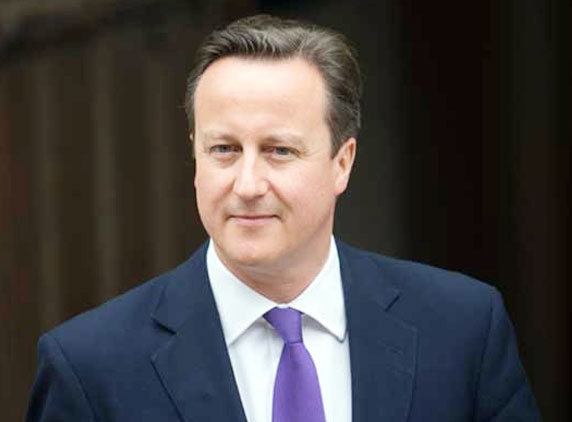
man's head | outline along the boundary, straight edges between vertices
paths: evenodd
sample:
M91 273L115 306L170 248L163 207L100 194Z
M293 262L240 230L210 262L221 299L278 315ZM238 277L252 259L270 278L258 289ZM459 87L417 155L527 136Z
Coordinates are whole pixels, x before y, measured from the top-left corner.
M195 129L194 98L197 85L203 73L214 62L222 58L231 56L245 58L272 60L281 60L298 57L303 59L317 68L325 81L327 97L326 120L330 131L333 156L346 139L356 137L360 126L361 113L360 109L361 83L360 71L355 52L343 35L326 28L290 20L285 20L267 15L258 15L241 19L232 23L225 28L210 34L201 45L197 53L195 66L188 79L185 106L192 135Z
M332 97L327 80L320 68L301 54L291 54L278 57L237 54L216 54L216 59L208 61L193 84L191 96L196 167L195 184L198 209L205 228L212 239L217 254L227 267L244 282L268 297L278 301L288 301L297 296L316 275L328 255L337 196L346 189L355 155L357 120L346 117L327 118L332 112ZM259 20L272 22L273 27L284 25L280 36L273 34L288 46L284 32L302 30L292 24L266 17L251 19L256 24L251 31L259 31ZM336 125L342 121L346 123L339 126L337 138L332 137L332 124ZM239 24L247 30L248 19ZM336 147L332 149L332 139L338 139ZM299 43L305 45L305 39L298 36Z

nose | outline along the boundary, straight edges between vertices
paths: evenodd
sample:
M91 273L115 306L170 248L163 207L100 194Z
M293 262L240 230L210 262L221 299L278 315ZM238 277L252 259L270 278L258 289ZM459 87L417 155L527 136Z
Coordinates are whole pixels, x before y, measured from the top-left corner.
M248 156L245 154L241 158L237 164L236 174L233 189L234 193L244 200L251 200L264 195L268 189L268 183L263 165L255 156Z

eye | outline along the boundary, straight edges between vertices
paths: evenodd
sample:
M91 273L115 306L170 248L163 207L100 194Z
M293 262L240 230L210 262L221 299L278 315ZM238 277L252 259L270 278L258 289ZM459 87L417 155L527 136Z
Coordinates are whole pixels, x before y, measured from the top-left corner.
M237 146L226 144L219 144L221 145L217 145L210 147L209 151L212 153L217 154L227 154L237 152L240 150Z
M274 147L274 152L278 155L286 156L292 154L292 152L290 149L283 147L276 147L275 149Z
M295 155L295 151L290 148L286 147L273 146L266 148L266 152L272 155L273 157L281 159L294 157Z

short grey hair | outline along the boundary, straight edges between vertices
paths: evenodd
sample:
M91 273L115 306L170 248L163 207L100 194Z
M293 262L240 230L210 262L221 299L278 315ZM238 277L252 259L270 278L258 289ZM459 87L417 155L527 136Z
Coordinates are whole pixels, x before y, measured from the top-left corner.
M356 137L360 127L361 116L360 101L362 88L360 71L357 59L357 54L344 35L333 30L293 20L288 20L268 15L256 15L237 20L224 28L213 32L203 41L196 54L195 66L188 77L185 104L191 136L194 131L194 95L201 76L212 63L221 58L230 56L259 59L277 60L299 57L305 59L319 70L324 79L327 91L327 110L326 121L330 131L333 156L349 137Z

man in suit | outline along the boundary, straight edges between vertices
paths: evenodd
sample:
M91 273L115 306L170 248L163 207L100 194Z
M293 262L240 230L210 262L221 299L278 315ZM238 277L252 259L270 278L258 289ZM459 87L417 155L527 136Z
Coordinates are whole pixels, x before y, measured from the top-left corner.
M326 421L539 421L533 396L519 359L514 333L496 289L459 274L356 250L332 237L335 200L346 188L353 164L360 118L360 75L356 57L342 35L326 29L266 16L244 18L209 36L199 50L197 64L189 79L186 103L196 164L195 184L199 214L211 239L184 264L95 309L74 318L41 337L39 344L39 368L29 407L28 421Z

